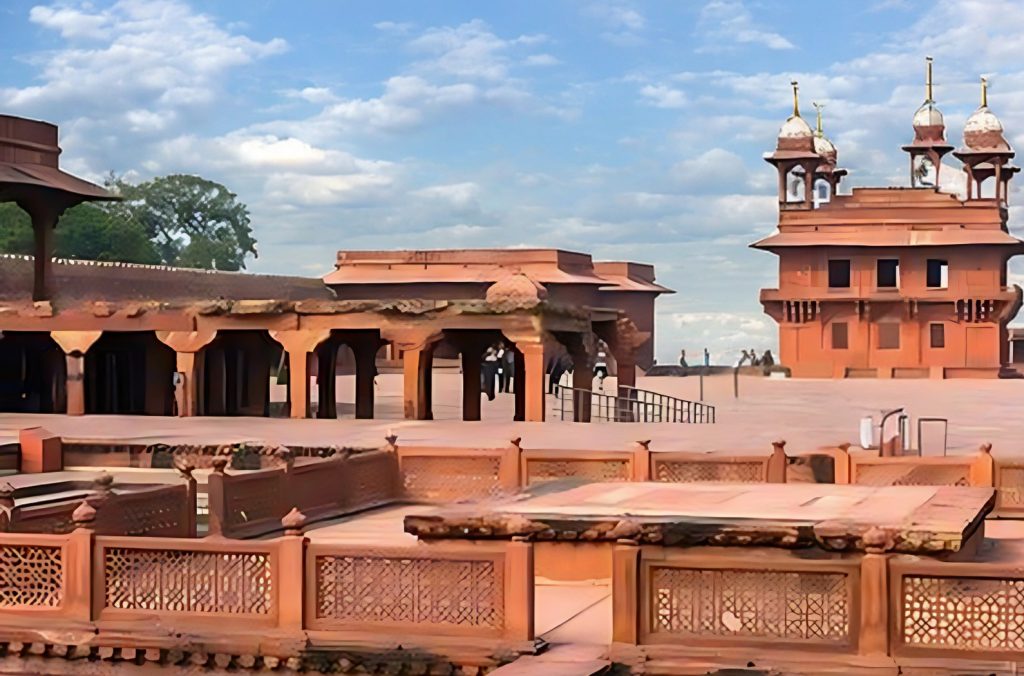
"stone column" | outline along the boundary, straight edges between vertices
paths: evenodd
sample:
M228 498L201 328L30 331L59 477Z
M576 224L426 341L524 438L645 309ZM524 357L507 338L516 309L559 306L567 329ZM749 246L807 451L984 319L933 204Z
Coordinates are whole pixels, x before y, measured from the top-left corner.
M394 347L402 352L403 368L403 410L405 419L432 420L431 389L432 354L434 345L441 337L441 330L431 327L417 327L415 328L395 328L382 330L382 337L392 343Z
M316 417L332 419L337 418L336 393L336 371L338 344L335 340L327 340L317 350L318 406Z
M102 335L102 331L51 331L51 337L62 349L66 355L67 375L66 389L67 403L66 411L67 415L83 415L85 411L84 366L84 355L95 342Z
M573 333L566 336L560 336L562 342L566 347L573 361L572 386L574 390L573 395L573 416L574 422L591 422L592 398L590 393L593 387L592 355L596 353L592 334Z
M462 334L456 341L460 351L462 370L462 405L464 421L479 421L481 417L481 398L482 392L481 383L482 367L481 363L487 346L487 340L473 334Z
M515 344L517 350L522 353L522 369L518 369L523 373L521 389L523 393L523 420L531 422L543 422L545 418L546 403L545 398L544 332L538 330L519 333L513 333L505 332L506 337Z
M271 337L283 346L288 355L289 380L288 384L290 417L295 418L308 418L310 412L309 367L311 355L318 345L330 337L330 329L290 330L270 331Z
M376 356L381 344L380 334L377 330L355 332L345 337L344 341L351 349L354 356L356 372L355 377L355 418L360 419L374 419L374 379L376 375Z
M56 205L51 201L40 199L31 199L24 202L19 202L19 206L30 215L34 239L34 246L33 250L34 262L33 301L51 300L53 290L53 282L52 261L55 229L66 204ZM59 200L55 196L52 200Z
M525 365L523 353L517 348L513 347L514 353L513 393L514 395L514 421L525 421Z
M197 353L215 339L216 330L205 330L196 332L174 331L157 331L156 338L176 351L176 371L178 381L175 386L175 399L178 417L190 417L198 414L198 406L199 370L197 366Z

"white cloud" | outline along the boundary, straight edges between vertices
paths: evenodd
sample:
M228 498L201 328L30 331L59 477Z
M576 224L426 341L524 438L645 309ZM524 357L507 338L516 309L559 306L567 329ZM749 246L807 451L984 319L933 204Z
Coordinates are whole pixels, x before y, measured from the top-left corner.
M525 66L536 66L540 67L547 66L552 66L561 63L559 59L550 54L544 53L531 55L525 58L523 62Z
M791 42L780 34L763 28L755 22L751 13L741 0L711 0L701 10L698 25L698 30L703 39L703 45L698 51L717 51L730 45L743 44L759 45L774 50L787 50L796 48Z
M603 39L615 45L626 46L641 44L647 23L646 17L630 3L620 0L603 0L589 4L585 8L585 13L601 22L605 26L606 30L600 34Z
M683 91L664 85L646 85L640 89L641 96L652 106L660 108L674 109L683 108L687 105L687 98Z
M225 30L206 15L194 13L189 6L175 0L122 0L106 9L96 9L89 3L71 4L59 8L37 7L30 12L30 19L44 28L59 32L69 45L37 56L42 84L0 89L0 107L13 112L30 111L54 118L63 118L70 109L80 116L120 118L125 112L146 109L160 115L213 103L227 71L284 51L288 44L279 38L261 42Z
M416 196L432 200L440 200L460 209L475 205L477 197L480 191L480 186L472 181L461 183L431 186L417 190L412 193Z
M523 35L513 39L502 38L492 32L486 23L478 18L460 25L430 28L421 35L409 42L408 46L415 52L428 55L430 59L419 63L420 68L459 78L497 81L507 78L512 61L510 51L517 45L534 45L544 42L546 38L540 35Z

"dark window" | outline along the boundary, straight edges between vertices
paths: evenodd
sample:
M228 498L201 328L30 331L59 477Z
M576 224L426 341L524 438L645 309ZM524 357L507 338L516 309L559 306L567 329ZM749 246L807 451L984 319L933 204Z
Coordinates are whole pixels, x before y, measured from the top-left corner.
M832 349L848 349L848 324L844 322L834 322L832 325Z
M900 345L900 324L896 322L886 322L878 324L878 349L899 349Z
M881 259L877 261L877 284L878 288L896 288L898 285L898 277L899 263L898 259Z
M926 285L930 288L946 288L948 281L948 264L945 260L931 259L927 259L927 274Z
M829 288L850 288L850 260L835 259L837 260L828 260Z
M944 324L940 323L932 323L930 326L930 346L933 348L945 348Z

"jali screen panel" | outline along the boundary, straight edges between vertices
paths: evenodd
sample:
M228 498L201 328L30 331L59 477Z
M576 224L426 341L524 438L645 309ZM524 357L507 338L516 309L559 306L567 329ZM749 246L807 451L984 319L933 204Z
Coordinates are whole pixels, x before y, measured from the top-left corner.
M312 612L307 608L308 628L323 630L370 630L374 627L400 628L420 633L461 633L477 636L498 636L505 630L505 560L502 552L418 552L408 549L372 549L311 547L307 554L307 566L311 568L312 578L307 572L307 601L312 604Z
M1006 659L1024 659L1024 576L1019 569L1004 568L990 564L922 562L892 564L897 623L895 640L897 654L914 654L943 655L950 657L983 657L997 654Z
M139 539L98 537L94 565L102 566L101 615L151 615L155 612L230 617L240 620L255 620L257 624L273 624L277 618L276 545L238 542L216 543L193 541L186 544L169 539L147 538L145 547L138 546Z
M697 644L726 644L736 642L758 642L829 646L847 650L855 644L853 629L857 622L855 598L856 580L853 570L844 570L842 564L818 570L809 569L793 570L749 569L739 567L698 567L666 562L652 562L643 567L642 590L645 607L641 642L659 643L687 641Z

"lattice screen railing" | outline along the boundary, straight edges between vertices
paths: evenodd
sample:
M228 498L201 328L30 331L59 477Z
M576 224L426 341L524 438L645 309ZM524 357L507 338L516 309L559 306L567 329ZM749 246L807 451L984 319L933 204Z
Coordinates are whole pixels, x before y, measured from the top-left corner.
M397 627L420 632L451 630L471 635L490 636L502 634L506 621L505 557L500 553L426 554L408 550L388 550L319 549L307 553L307 578L316 590L312 608L306 609L312 628L325 630L382 627Z
M897 637L898 649L909 648L955 656L970 653L1014 653L1018 659L1024 656L1024 577L1019 571L1013 576L1008 570L1005 575L994 577L947 576L935 574L903 574L894 590L899 596L899 629Z
M64 568L63 551L60 546L49 546L22 544L2 544L0 548L0 609L37 608L59 608L64 598Z
M684 483L719 483L723 482L760 483L765 482L766 472L766 461L733 461L729 460L715 461L672 460L659 458L655 454L652 458L652 480L663 482Z
M647 642L671 642L718 643L738 640L830 645L846 650L853 645L854 590L848 573L840 570L783 570L732 568L704 568L670 564L660 565L650 564L643 579L647 612L643 624L643 640Z
M116 611L187 613L208 615L272 617L276 610L276 584L272 561L272 549L268 547L265 551L239 551L236 543L225 544L223 551L201 551L186 549L132 547L130 539L122 538L118 540L127 546L97 546L94 556L102 556L102 595L104 612Z

